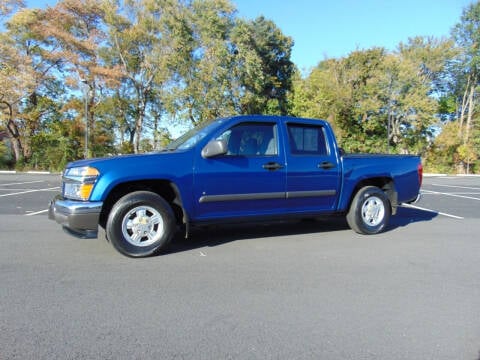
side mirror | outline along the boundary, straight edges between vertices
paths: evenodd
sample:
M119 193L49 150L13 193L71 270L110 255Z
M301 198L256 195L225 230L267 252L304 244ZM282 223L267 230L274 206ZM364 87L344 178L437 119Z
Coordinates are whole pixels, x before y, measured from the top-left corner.
M227 153L227 144L225 140L215 140L211 141L203 148L201 152L201 156L204 158L211 158L216 156L223 155Z
M344 156L346 154L344 149L340 147L339 150L339 152L340 156Z

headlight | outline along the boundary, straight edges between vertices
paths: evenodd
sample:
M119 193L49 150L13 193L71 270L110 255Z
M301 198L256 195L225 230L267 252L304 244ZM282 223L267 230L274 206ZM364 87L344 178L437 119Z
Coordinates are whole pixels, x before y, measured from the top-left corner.
M85 178L93 176L95 177L99 175L99 174L98 170L92 167L86 166L82 167L76 167L70 168L65 171L64 176L67 177Z
M97 178L99 174L98 170L94 168L86 166L87 167L76 167L70 168L66 170L63 176L63 196L67 198L85 201L89 199L91 193Z

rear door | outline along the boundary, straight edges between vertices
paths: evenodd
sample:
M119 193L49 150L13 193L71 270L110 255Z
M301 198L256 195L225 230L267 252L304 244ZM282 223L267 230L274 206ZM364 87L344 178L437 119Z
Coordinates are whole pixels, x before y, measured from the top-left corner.
M287 165L287 207L290 212L327 212L335 209L340 185L340 168L335 150L329 141L327 129L320 123L316 125L314 121L307 123L290 122L286 124L287 140L287 149L286 153Z
M279 141L278 126L277 122L266 122L244 121L229 128L216 135L216 140L221 139L227 141L228 154L206 159L198 155L195 162L194 199L196 208L194 221L221 218L233 218L276 214L285 210L286 172L283 144Z

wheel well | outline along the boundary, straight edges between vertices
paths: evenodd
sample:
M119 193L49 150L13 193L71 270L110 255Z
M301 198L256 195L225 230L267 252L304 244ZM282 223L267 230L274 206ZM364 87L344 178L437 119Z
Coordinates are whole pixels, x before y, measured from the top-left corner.
M175 185L169 181L165 180L138 180L140 181L135 181L119 184L112 189L103 203L103 205L99 220L99 225L105 228L110 211L116 202L125 195L135 191L150 191L162 196L163 199L169 203L174 213L177 223L180 224L185 221L185 215L183 209L180 195Z
M351 204L356 193L362 188L366 186L375 186L383 190L387 196L390 202L392 210L392 214L395 214L398 203L397 197L397 193L393 179L388 177L379 177L373 178L365 179L358 183L352 193L349 203L349 208Z

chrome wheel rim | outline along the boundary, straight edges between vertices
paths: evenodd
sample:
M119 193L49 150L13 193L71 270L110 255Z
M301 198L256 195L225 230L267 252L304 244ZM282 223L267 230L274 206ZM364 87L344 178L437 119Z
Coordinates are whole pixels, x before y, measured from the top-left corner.
M164 224L162 216L155 208L148 206L140 206L132 209L123 217L122 224L122 232L124 237L127 242L135 246L146 247L156 242L164 235Z
M363 204L361 214L363 222L369 226L377 226L382 222L385 215L385 207L383 201L379 198L375 196L370 196Z

